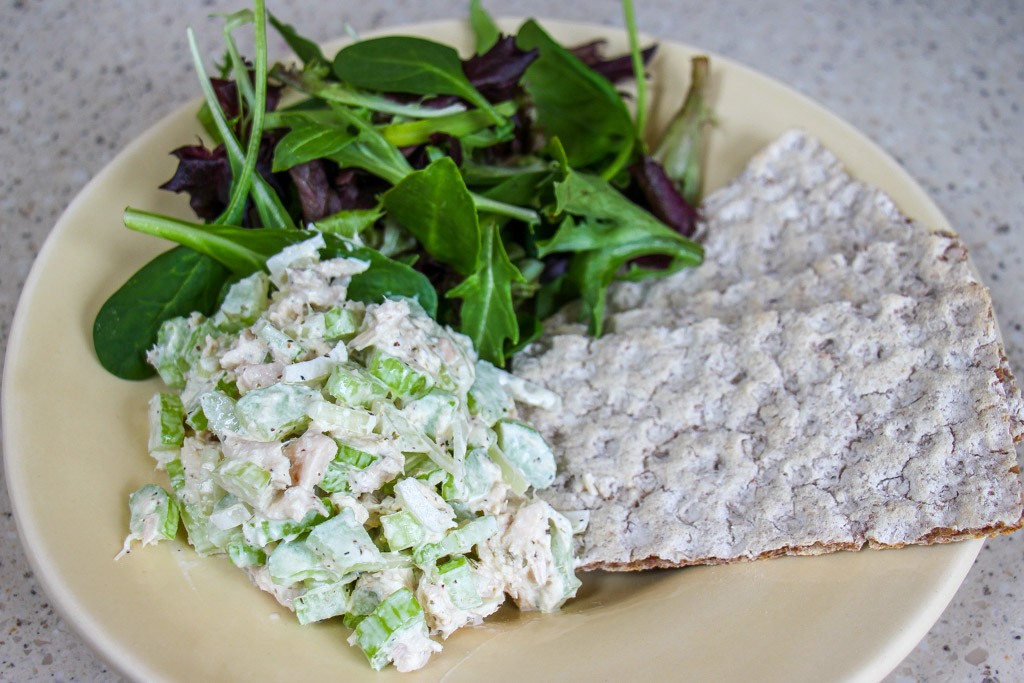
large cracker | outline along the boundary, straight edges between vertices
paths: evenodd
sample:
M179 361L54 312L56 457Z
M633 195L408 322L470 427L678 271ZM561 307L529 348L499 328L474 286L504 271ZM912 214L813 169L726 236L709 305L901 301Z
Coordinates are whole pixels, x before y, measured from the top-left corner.
M790 133L759 155L741 177L707 201L707 265L663 282L614 294L613 333L596 340L561 327L516 359L515 371L564 395L562 411L528 413L560 455L560 473L554 487L542 495L560 509L590 509L592 518L579 550L582 568L624 569L738 561L776 555L937 542L1008 531L1021 527L1022 497L1014 441L1022 432L1020 393L1006 365L986 290L971 276L963 246L954 235L935 235L901 216L884 196L849 177L835 158L804 133Z

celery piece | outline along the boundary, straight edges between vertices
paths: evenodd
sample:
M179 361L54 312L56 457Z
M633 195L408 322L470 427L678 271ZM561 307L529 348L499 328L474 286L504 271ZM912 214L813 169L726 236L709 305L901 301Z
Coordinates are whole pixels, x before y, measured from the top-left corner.
M318 485L323 490L329 493L348 491L348 480L349 472L353 469L364 469L376 461L378 457L349 445L340 440L334 439L338 444L338 452L334 459L327 466L324 477Z
M460 609L475 609L483 604L483 600L480 596L472 570L466 557L459 554L438 567L438 576L443 587L451 599L453 605Z
M412 452L405 455L405 459L404 476L411 477L421 480L430 485L435 485L444 481L452 476L440 467L430 458L426 454Z
M267 568L272 581L278 585L289 586L307 581L331 582L340 579L340 574L334 571L324 563L321 555L304 540L297 539L289 541L283 541L276 546L267 559Z
M441 489L441 496L447 500L457 500L471 502L477 500L490 492L494 484L501 479L501 470L490 459L487 454L487 450L483 448L474 448L468 452L464 464L464 475L460 481L450 475L445 479Z
M199 432L209 429L209 422L204 412L200 403L196 402L188 412L185 417L185 424L192 428L194 431Z
M211 475L212 479L223 489L256 508L262 507L272 492L270 485L272 475L269 471L250 461L224 459L214 470Z
M306 624L338 616L347 613L351 584L336 582L321 585L308 589L294 600L293 605L294 610L300 624Z
M412 514L423 527L432 532L438 533L443 532L456 526L453 509L433 488L414 478L405 478L398 481L395 485L395 493L403 508Z
M149 419L149 436L148 447L150 452L162 464L168 460L167 453L175 451L181 447L185 435L184 424L184 407L179 396L175 394L163 392L159 392L153 395L149 403L148 413ZM164 454L161 458L158 454Z
M352 572L376 570L382 568L383 560L380 552L373 542L363 525L356 521L352 510L345 508L337 515L313 527L306 540L308 547L320 556L322 564L340 575Z
M426 633L425 618L422 609L412 592L406 588L401 588L380 603L371 614L361 621L355 628L354 639L366 655L372 667L376 670L380 670L389 662L392 643L406 631L412 629L422 630L424 637Z
M503 479L513 492L522 496L529 487L530 483L524 476L520 469L512 464L501 449L496 443L487 448L487 453L490 459L499 466Z
M362 408L339 405L318 398L310 404L308 414L313 424L323 431L332 432L342 431L357 434L370 434L375 430L378 421L376 415Z
M384 536L391 550L400 551L419 545L424 539L426 531L421 523L406 509L398 512L381 516L380 521Z
M294 362L302 355L303 349L297 342L284 332L278 329L268 322L264 322L256 327L255 331L257 336L267 344L274 359L280 362L287 364Z
M328 377L331 373L336 364L334 360L326 356L320 356L306 361L298 362L284 367L282 375L282 381L288 383L300 383L315 382Z
M307 531L315 525L325 521L326 517L314 511L310 511L299 521L289 519L279 520L271 520L263 519L256 521L251 520L243 524L242 529L243 537L248 544L259 547L263 547L272 542L283 540L290 541Z
M164 321L158 329L156 345L150 351L148 355L149 362L154 366L161 378L168 387L179 389L185 386L185 374L188 370L188 364L185 357L191 335L189 320L185 317L176 317Z
M335 307L328 310L324 315L325 330L323 335L325 339L330 340L349 339L357 333L362 323L363 317L363 312L347 307Z
M441 541L424 545L414 551L413 560L418 566L426 566L434 563L440 558L451 555L468 553L475 545L486 540L498 532L497 520L493 516L484 515L473 519L465 523L460 527L448 533Z
M350 362L346 362L339 365L334 368L324 387L326 392L344 406L355 407L369 407L374 400L386 398L389 391L388 386L372 375L360 366Z
M573 555L572 526L568 519L556 512L549 520L551 551L555 566L562 581L563 589L563 598L551 609L556 609L566 600L574 596L581 583L574 573L574 560Z
M267 557L265 551L261 548L249 545L243 541L234 541L226 545L227 553L229 558L236 567L243 568L266 565Z
M206 421L208 428L222 440L230 435L239 434L244 431L236 411L236 401L223 392L215 390L202 394L199 398L199 404Z
M188 540L198 555L205 556L224 553L231 544L242 540L242 535L240 529L236 527L228 530L221 529L212 523L207 513L199 505L186 503L181 506L181 519L188 533Z
M436 441L440 441L439 436L450 431L455 420L459 418L459 401L453 393L434 388L416 400L407 402L402 409L403 414L410 422L418 427L425 434Z
M161 487L150 484L142 487L129 496L130 517L129 528L130 533L125 542L125 553L128 549L132 540L140 540L143 546L175 538L179 523L179 506L176 500Z
M249 391L240 398L236 405L236 412L240 422L247 433L256 440L266 442L281 440L301 428L309 421L308 409L316 401L320 400L320 392L303 385L293 384L276 384L266 387Z
M556 473L556 466L554 454L540 433L528 425L512 420L504 419L498 421L495 427L498 439L498 445L508 462L521 473L524 478L537 489L546 488L553 483Z
M209 516L211 523L223 530L239 527L252 517L252 513L247 506L231 493L227 493L215 505Z
M407 399L420 397L432 388L433 380L429 375L422 373L400 360L383 352L376 347L370 352L367 362L368 372L383 382L395 396Z
M474 382L468 393L467 406L471 414L479 416L488 426L494 425L498 420L508 417L514 413L515 409L514 400L505 390L500 380L501 371L489 362L479 359L476 364Z
M261 271L257 271L233 284L229 287L218 312L213 315L212 322L218 329L228 332L234 332L253 324L267 308L270 282L267 274Z

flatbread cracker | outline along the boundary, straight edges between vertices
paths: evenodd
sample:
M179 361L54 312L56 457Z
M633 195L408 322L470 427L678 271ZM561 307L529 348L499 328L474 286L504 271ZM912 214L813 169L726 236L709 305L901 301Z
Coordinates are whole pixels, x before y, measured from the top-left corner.
M540 429L559 455L559 475L553 487L539 494L558 509L591 511L578 551L580 568L618 570L724 563L783 555L943 542L1008 532L1022 527L1024 506L1015 442L1024 435L1024 408L999 339L988 292L971 273L964 244L953 234L935 234L903 216L885 195L848 176L837 159L809 135L795 130L765 149L733 183L709 197L705 205L706 261L702 267L651 283L623 285L610 295L609 333L599 339L587 338L567 317L515 360L516 373L563 395L562 411L532 410L523 417Z

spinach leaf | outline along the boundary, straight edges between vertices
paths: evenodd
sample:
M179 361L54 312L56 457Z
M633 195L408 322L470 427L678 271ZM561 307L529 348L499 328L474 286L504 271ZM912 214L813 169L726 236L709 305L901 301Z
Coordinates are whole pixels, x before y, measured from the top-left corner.
M539 126L550 136L558 137L564 146L571 164L575 168L602 166L601 175L606 178L614 177L627 163L634 149L636 134L630 113L612 84L589 68L573 54L550 37L537 22L530 20L521 27L517 36L517 44L522 50L539 49L539 56L524 73L524 84L533 101Z
M476 271L481 248L481 230L473 197L469 192L455 163L450 157L442 157L422 170L412 172L382 196L382 203L391 216L412 233L428 253L436 259L451 266L462 275L468 275Z
M456 50L448 46L422 38L403 36L386 36L353 43L337 53L333 65L334 74L344 83L381 92L396 92L426 96L453 95L460 97L488 113L494 122L502 124L505 120L470 82L463 72L462 63Z
M410 266L386 257L378 251L364 247L349 248L347 244L339 240L331 240L333 236L325 235L328 245L327 252L328 256L344 256L370 262L369 269L352 277L348 289L348 298L366 303L379 303L385 299L401 297L415 299L429 316L436 317L438 303L436 290L424 275Z
M146 360L147 351L156 343L158 330L165 320L190 314L194 311L209 314L215 309L220 292L230 275L229 270L212 258L185 247L176 247L149 261L107 299L96 316L93 327L93 345L102 367L121 379L142 380L156 373Z
M484 8L480 0L470 0L469 16L470 24L475 37L475 48L476 54L481 55L485 53L497 43L501 35L500 30L490 15Z
M274 172L284 171L301 164L320 158L331 157L355 139L358 133L345 126L331 125L322 121L311 121L305 117L299 117L285 136L279 140L275 148L272 168Z
M525 279L510 260L501 239L498 223L494 220L487 220L482 226L481 258L477 269L460 284L448 292L446 296L462 299L459 330L471 339L480 357L500 367L505 363L506 339L514 345L519 341L519 323L514 309L511 291L513 282L521 282Z
M315 233L302 230L265 228L249 229L232 226L196 224L181 220L131 209L125 211L125 223L129 228L179 243L220 263L236 276L244 276L265 268L266 260L288 246L313 237ZM434 288L426 277L406 264L395 261L370 248L353 246L342 236L331 234L323 234L326 246L325 257L345 256L371 262L371 269L352 278L349 294L354 299L370 303L380 301L386 296L402 296L417 299L429 314L436 315L437 297Z
M402 103L383 95L352 87L348 85L328 80L329 69L318 66L308 66L300 72L276 64L271 73L272 77L289 87L319 99L324 102L332 102L348 106L365 108L383 113L412 118L436 118L467 110L464 104L457 103L444 107L433 107L412 103Z

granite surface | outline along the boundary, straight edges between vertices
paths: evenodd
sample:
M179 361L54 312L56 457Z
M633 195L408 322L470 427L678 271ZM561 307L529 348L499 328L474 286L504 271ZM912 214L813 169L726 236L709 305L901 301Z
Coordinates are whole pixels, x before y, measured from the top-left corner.
M794 87L850 121L899 160L922 185L964 237L993 296L1012 367L1024 374L1024 265L1024 125L1024 3L1005 1L856 2L822 1L750 3L745 0L643 0L636 3L640 30L655 36L689 43L743 62ZM220 1L170 3L153 0L95 0L81 2L7 0L0 9L0 349L5 349L17 298L34 258L59 215L83 185L137 135L198 91L185 47L185 26L195 26L205 54L218 55L219 22L208 14L237 9L240 3ZM1024 681L1024 582L1021 577L1024 536L1018 535L988 541L962 587L929 634L886 681ZM110 681L119 679L65 624L38 585L21 548L5 483L0 489L0 681ZM269 0L270 9L319 41L342 35L346 23L359 30L437 18L465 16L466 0L378 0L374 2ZM493 14L530 15L621 25L619 4L613 0L487 0Z

